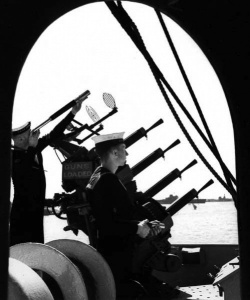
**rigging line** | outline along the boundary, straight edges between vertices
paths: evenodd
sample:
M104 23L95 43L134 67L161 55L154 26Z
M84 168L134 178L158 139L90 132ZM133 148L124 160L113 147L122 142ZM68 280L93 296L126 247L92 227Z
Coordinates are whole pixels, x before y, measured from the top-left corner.
M118 10L118 6L114 2L110 1L111 2L105 2L108 7L117 20L134 42L143 55L147 61L153 74L162 93L168 105L176 120L189 142L197 154L210 171L224 187L232 196L235 201L236 197L236 192L229 187L227 185L207 161L193 141L180 119L165 91L160 80L162 76L160 71L150 55L147 50L140 35L138 30L133 23L133 29L131 33L131 27L121 21L125 19L130 22L129 23L133 22L121 5ZM137 34L136 38L134 35L134 31L136 29ZM140 36L140 41L138 44L138 36ZM124 17L124 13L126 14ZM235 203L236 205L236 200Z
M231 180L233 181L236 186L236 181L234 177L223 161L221 157L210 130L207 124L204 116L200 107L197 99L190 83L180 59L176 50L173 42L161 15L160 12L155 9L157 15L159 19L170 46L178 65L185 82L199 114L203 124L208 135L214 151L213 153L219 162L223 171L224 175L229 186L233 187L232 184Z
M168 105L178 124L182 130L187 139L194 150L206 166L210 171L223 186L232 196L235 200L236 199L236 195L235 191L230 188L226 183L218 174L209 163L200 151L189 134L177 113L166 92L163 87L159 77L155 76L155 72L151 67L152 72L161 91Z
M146 48L136 26L128 15L126 11L124 9L121 4L121 2L118 2L118 6L115 4L110 2L106 2L107 5L113 13L113 14L117 14L119 17L125 21L125 23L122 23L118 20L123 28L128 34L137 46L142 53ZM188 111L170 85L164 77L163 75L157 66L156 67L160 75L161 79L173 97L177 103L186 115L189 120L191 123L195 128L202 138L210 150L215 156L217 158L213 148L210 142L196 123ZM131 26L128 26L127 23L130 23ZM125 13L121 14L122 10ZM230 187L234 190L233 186ZM133 35L136 34L136 36Z
M169 44L177 63L182 75L185 82L199 114L202 122L210 140L215 152L214 154L217 159L219 162L224 173L226 179L229 186L233 186L230 180L231 179L234 183L236 186L236 181L234 177L229 170L223 161L221 157L208 125L202 111L198 101L192 87L184 68L178 54L170 35L166 25L159 10L154 9L157 15L163 30L165 34Z
M153 61L160 77L163 82L167 88L178 104L186 115L189 120L203 139L203 140L207 145L211 152L213 153L217 160L219 160L219 159L214 151L214 149L209 141L206 137L203 132L196 123L186 108L176 94L159 69L155 63ZM131 32L131 34L127 32L129 34L132 39L133 39L133 33L136 33L136 41L134 38L134 43L139 47L137 43L138 42L140 43L140 47L142 47L140 50L143 54L144 48L147 52L146 47L138 30L136 26L133 22L129 15L127 13L123 8L121 2L118 2L119 8L121 10L125 13L125 18L123 14L121 17L126 21L124 22L129 22L131 26L130 27L126 26L125 27L121 24L124 28L127 31L126 28L129 30L132 26L133 32ZM236 195L236 192L230 180L226 175L223 168L221 164L220 164L225 176L227 182L230 187L234 192ZM227 168L220 156L219 156L223 165L228 172L229 176L230 174L236 186L236 181L233 176Z

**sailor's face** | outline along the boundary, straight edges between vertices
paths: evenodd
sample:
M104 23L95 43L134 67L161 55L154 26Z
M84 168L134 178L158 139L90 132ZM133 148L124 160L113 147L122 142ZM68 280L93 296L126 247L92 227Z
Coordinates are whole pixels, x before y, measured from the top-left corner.
M18 146L25 149L28 147L29 143L30 129L21 134L16 137L15 141Z
M125 144L120 144L117 148L117 159L119 166L121 166L125 165L126 161L126 157L128 154L126 150L126 148Z

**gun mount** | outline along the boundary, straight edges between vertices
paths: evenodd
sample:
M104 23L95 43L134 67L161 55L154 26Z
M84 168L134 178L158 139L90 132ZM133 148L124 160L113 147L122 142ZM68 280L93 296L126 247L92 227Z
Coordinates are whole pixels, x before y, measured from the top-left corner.
M168 240L171 236L170 230L173 224L172 216L175 214L187 204L195 198L198 197L199 193L208 187L213 184L213 180L210 180L198 191L194 189L191 190L182 197L174 202L168 209L164 208L160 203L155 200L152 200L142 205L144 212L144 216L150 220L161 220L165 225L165 229L161 233L156 236L150 236L141 242L137 248L135 254L133 263L133 267L135 272L143 272L144 269L153 269L161 271L174 272L179 269L181 264L181 260L179 256L171 249L171 245Z
M190 191L170 207L167 209L153 198L156 194L197 163L195 159L181 170L175 169L143 193L137 193L136 189L132 191L128 191L132 196L135 204L134 217L137 221L147 219L151 222L155 220L158 220L165 224L165 229L159 234L155 236L149 236L145 239L138 241L135 254L135 259L133 262L133 270L140 273L146 270L151 269L170 272L176 271L181 265L181 261L179 257L173 253L169 241L171 236L170 231L173 224L172 216L184 206L196 197L204 189L212 183L212 181L208 182L198 193L194 188ZM66 213L68 225L63 230L72 230L76 235L80 229L89 237L90 244L95 247L97 235L95 225L95 220L91 206L88 200L88 193L86 186L94 170L100 164L93 149L89 151L86 148L77 146L65 141L55 143L57 148L67 157L62 164L62 174L63 188L68 193L55 194L53 207L59 206L59 210L53 209L54 213L60 218L64 218L61 216ZM118 176L123 182L128 189L132 179L162 156L168 151L180 143L178 139L163 151L160 147L130 169L128 165L117 173ZM128 140L128 145L131 145L139 139L138 137L144 132L140 129ZM151 128L153 128L161 123L159 119Z

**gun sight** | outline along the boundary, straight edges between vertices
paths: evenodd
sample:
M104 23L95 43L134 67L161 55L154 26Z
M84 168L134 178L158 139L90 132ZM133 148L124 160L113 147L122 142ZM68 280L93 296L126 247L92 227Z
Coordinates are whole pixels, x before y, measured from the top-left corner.
M35 131L39 129L47 124L51 121L55 119L72 107L80 100L85 100L90 94L90 92L88 90L86 91L80 95L75 99L71 101L63 107L53 114L45 121L34 129L32 130Z

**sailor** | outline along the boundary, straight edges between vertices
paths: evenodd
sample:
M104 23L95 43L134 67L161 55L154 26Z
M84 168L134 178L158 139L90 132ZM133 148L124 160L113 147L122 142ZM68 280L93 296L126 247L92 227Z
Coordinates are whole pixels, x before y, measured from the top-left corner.
M59 138L70 122L72 121L76 114L81 109L82 101L81 99L72 109L70 113L48 134L40 138L39 139L40 131L32 132L31 129L31 122L27 122L22 126L12 130L12 137L14 144L12 152L12 178L14 189L14 194L10 216L10 245L27 242L31 242L44 243L43 217L44 215L44 206L46 187L46 182L43 165L42 151L55 140Z
M106 260L111 268L115 279L118 295L124 293L122 284L130 275L132 260L136 239L139 238L144 239L151 231L148 220L135 220L133 217L135 208L129 197L128 192L115 173L119 166L123 166L126 162L127 153L123 138L124 132L96 136L92 138L95 143L95 150L100 159L101 164L94 172L91 177L87 186L87 191L96 221L98 234L97 249L103 256ZM154 228L156 234L160 232L160 225Z

